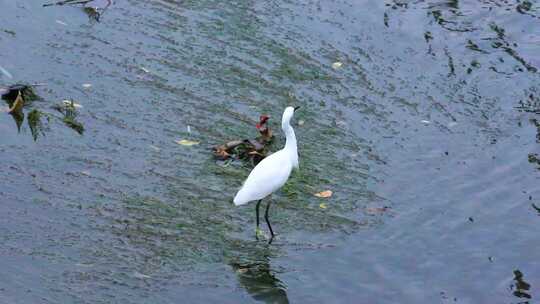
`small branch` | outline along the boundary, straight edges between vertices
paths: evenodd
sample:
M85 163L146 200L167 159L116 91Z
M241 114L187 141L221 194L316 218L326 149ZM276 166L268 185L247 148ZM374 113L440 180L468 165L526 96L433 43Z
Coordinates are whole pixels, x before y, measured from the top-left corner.
M63 0L65 1L61 1L54 3L43 4L43 7L53 6L72 5L81 4L85 4L93 1L95 0Z

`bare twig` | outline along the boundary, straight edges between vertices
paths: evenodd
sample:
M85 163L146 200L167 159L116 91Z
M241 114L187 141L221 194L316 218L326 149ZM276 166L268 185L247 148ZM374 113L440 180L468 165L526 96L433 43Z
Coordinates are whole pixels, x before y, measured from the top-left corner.
M63 1L59 1L59 2L43 4L43 7L54 6L70 5L83 4L94 1L95 0L65 0Z

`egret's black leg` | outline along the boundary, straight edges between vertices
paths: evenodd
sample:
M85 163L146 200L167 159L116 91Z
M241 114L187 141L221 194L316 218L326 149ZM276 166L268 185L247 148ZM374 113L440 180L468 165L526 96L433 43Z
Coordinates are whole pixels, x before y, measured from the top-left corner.
M269 201L266 208L265 215L265 219L271 234L270 241L269 239L269 244L271 243L274 237L274 234L271 226L269 221L268 214L269 209L271 204L271 200L269 200Z
M260 204L262 200L259 200L256 205L256 237L258 240L259 224L259 210Z
M262 200L259 200L256 205L256 225L258 229L259 226L259 210L260 204Z

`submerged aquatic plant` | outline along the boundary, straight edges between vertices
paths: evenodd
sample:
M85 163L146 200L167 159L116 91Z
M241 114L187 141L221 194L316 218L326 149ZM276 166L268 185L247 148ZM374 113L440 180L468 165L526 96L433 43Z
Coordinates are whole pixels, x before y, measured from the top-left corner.
M45 135L44 129L45 129L41 119L42 119L43 113L36 109L31 110L27 115L28 125L31 131L32 136L34 140L35 141L36 141L39 135ZM47 121L49 121L49 117L47 117Z
M42 119L45 115L48 123L51 117L61 120L66 125L81 135L84 131L84 126L76 119L78 115L77 108L82 107L72 100L68 101L64 101L63 103L52 107L63 115L60 117L51 113L47 113L36 109L32 109L27 113L28 125L35 141L40 135L44 135L46 130ZM8 105L8 112L13 117L19 132L23 122L25 114L23 108L32 107L31 101L41 99L35 92L33 86L42 85L38 84L31 85L25 84L16 84L6 87L0 87L0 92L1 98L5 100Z
M62 120L64 124L74 130L78 133L82 135L84 132L84 128L83 124L77 121L78 112L76 108L76 104L72 99L70 101L61 105L56 105L52 107L63 115Z

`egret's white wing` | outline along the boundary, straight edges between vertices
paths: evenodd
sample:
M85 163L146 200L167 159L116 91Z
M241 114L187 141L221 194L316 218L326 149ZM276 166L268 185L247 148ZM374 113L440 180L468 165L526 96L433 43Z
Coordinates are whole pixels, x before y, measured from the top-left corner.
M280 150L264 159L253 169L234 199L235 205L241 205L256 200L262 199L283 186L287 180L291 172L292 168L290 161L284 151Z

